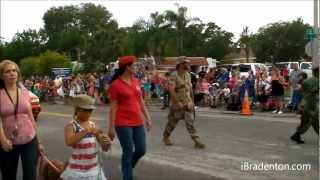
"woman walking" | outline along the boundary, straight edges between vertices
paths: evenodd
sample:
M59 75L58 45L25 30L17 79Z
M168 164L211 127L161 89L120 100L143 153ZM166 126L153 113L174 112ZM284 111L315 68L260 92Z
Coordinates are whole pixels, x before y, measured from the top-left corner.
M116 133L121 145L123 154L122 155L122 163L121 161L122 168L123 180L133 180L133 169L139 160L146 152L146 139L144 123L149 131L151 127L151 119L143 100L141 91L141 87L138 80L134 78L135 68L133 64L136 60L136 56L124 56L119 59L119 69L117 69L113 77L109 91L109 96L111 103L110 111L109 128L108 134L112 140ZM145 116L145 122L142 117L142 113Z

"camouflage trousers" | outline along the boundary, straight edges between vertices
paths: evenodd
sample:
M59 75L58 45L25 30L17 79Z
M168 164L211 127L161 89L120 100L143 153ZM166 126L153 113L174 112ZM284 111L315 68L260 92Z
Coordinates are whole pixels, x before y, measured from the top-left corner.
M316 133L319 134L319 116L317 111L306 111L302 113L300 120L301 120L300 124L297 128L297 132L301 134L303 134L312 126Z
M163 133L163 136L165 136L169 137L172 132L173 131L180 120L184 120L187 130L189 133L192 139L195 139L199 137L197 134L196 130L194 127L194 120L193 111L181 110L170 108L170 110L168 116L168 121L165 127L165 129Z

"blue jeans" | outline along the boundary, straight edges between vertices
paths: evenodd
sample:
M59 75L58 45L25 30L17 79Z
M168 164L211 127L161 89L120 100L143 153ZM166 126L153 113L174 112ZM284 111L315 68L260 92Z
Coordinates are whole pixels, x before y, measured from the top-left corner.
M291 101L291 105L292 105L294 110L296 110L302 99L302 96L300 90L293 90L292 100Z
M144 126L139 126L135 127L116 127L116 132L122 148L122 168L123 180L133 180L133 169L137 163L140 158L145 154L146 150L146 138Z
M1 147L0 150L0 165L2 177L3 180L16 180L17 171L18 167L19 157L21 157L23 174L23 180L36 180L36 172L38 153L38 145L37 138L34 138L33 140L25 144L21 145L14 145L12 151L8 152L5 152Z

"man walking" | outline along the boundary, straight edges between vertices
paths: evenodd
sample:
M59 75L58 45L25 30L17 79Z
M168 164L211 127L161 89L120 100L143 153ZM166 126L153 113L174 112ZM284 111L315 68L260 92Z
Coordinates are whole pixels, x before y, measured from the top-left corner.
M186 57L182 56L178 58L178 63L176 67L177 70L176 73L172 74L170 78L169 89L170 94L171 98L171 105L170 110L168 116L168 121L165 128L163 135L163 140L164 144L168 146L173 145L172 141L169 138L172 132L176 126L179 120L183 119L186 125L186 127L191 137L194 142L194 147L200 149L204 149L205 145L199 141L199 136L198 136L193 124L194 120L193 114L194 110L194 106L192 90L191 78L189 72L190 67L189 66L190 61Z
M317 134L319 135L319 67L317 67L317 68L313 70L313 77L310 78L304 81L302 85L302 97L303 95L302 104L302 109L301 120L300 124L297 128L297 130L291 137L291 139L299 144L303 144L305 142L301 139L301 135L303 134L312 126Z

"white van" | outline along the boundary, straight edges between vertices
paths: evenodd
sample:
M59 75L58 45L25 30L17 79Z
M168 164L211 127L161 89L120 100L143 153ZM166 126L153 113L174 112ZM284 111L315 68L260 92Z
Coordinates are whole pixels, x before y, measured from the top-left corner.
M239 64L235 64L234 63L233 68L235 67L239 67L240 73L240 77L244 76L247 77L248 77L249 73L248 72L249 70L253 71L253 74L256 75L256 69L259 68L261 69L263 67L267 67L264 64L260 63L243 63Z
M275 64L279 69L283 69L284 67L288 67L287 68L289 71L289 73L293 71L293 68L294 64L297 64L299 68L299 62L280 62Z
M308 78L311 77L312 77L312 62L300 62L302 63L296 62L278 62L280 63L276 63L276 66L280 69L284 68L282 67L287 67L289 71L289 73L293 71L293 65L296 64L298 65L298 68L307 74Z

